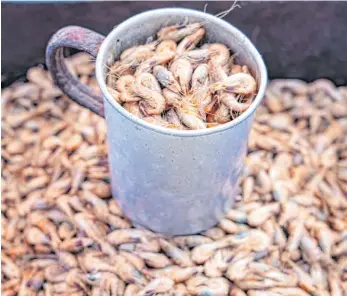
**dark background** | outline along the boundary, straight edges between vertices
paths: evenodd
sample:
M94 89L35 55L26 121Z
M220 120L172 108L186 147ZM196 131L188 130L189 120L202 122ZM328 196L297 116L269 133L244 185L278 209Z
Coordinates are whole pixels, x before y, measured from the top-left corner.
M241 7L234 10L225 18L248 35L263 55L269 70L270 78L284 77L305 79L311 81L320 77L325 77L334 80L338 85L347 84L347 2L241 2ZM45 46L51 35L60 28L67 25L81 25L106 34L118 23L133 15L146 10L163 7L185 7L203 10L206 3L208 3L207 12L214 14L229 8L234 2L151 2L101 2L26 4L2 3L2 86L6 86L17 77L23 75L28 67L44 61Z

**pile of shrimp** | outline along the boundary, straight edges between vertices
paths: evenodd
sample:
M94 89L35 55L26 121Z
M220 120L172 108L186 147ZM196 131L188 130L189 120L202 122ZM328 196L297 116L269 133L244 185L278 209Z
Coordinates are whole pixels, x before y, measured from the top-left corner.
M263 104L259 106L251 133L240 195L236 197L236 204L215 227L195 235L169 237L143 229L135 228L124 215L116 200L111 195L107 162L106 127L104 119L81 107L65 96L55 87L49 74L41 67L33 67L27 71L27 82L17 82L2 91L2 133L1 268L2 296L85 296L141 296L148 295L175 296L346 296L347 286L347 126L347 87L337 87L328 80L321 79L309 84L299 80L278 80L270 83ZM98 91L96 80L92 76L94 65L88 56L79 54L67 61L70 70L86 84Z
M183 130L192 130L209 128L229 122L244 112L249 107L253 100L257 89L257 83L246 65L239 65L235 63L235 55L231 55L228 47L219 43L201 43L205 35L205 30L199 22L190 24L168 26L159 30L156 40L146 44L132 47L122 52L120 59L110 66L107 78L107 86L114 99L133 115L155 125Z

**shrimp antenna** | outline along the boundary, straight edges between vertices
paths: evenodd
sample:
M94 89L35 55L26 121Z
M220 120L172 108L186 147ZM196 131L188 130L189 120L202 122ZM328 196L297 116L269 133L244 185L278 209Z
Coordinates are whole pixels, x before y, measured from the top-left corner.
M241 8L241 7L237 2L237 0L235 0L232 6L227 10L221 12L215 15L217 17L222 19L223 18L229 14L230 12L236 8Z

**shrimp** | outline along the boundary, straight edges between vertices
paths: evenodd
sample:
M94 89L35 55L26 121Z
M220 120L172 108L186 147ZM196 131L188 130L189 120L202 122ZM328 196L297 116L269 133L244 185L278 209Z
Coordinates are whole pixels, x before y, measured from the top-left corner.
M203 266L183 267L185 268L174 265L161 269L148 269L143 270L143 272L147 277L151 278L166 277L171 279L176 283L178 283L183 282L188 280L194 276L203 272Z
M173 76L179 84L181 88L183 94L187 94L189 89L193 71L193 68L191 64L188 60L184 59L177 59L171 64L169 68L173 75Z
M206 32L207 31L203 28L201 28L194 32L193 34L189 35L182 40L178 45L176 50L177 54L181 54L186 51L188 51L194 49L204 36Z
M60 243L58 247L58 249L62 251L73 252L77 252L82 250L94 244L94 240L90 238L85 237L81 237L79 238L73 238L69 240L66 240Z
M260 226L268 219L272 216L278 214L280 210L280 204L278 203L272 203L259 208L252 211L248 214L247 222L250 226L255 227Z
M123 104L123 108L127 110L130 113L134 115L139 118L142 118L143 116L140 110L139 103L137 102L128 102Z
M250 104L251 103L244 103L238 102L238 101L234 94L225 92L223 92L219 97L221 103L228 107L229 110L239 112L243 112L247 110L249 108Z
M186 129L182 124L176 112L173 108L171 108L166 112L165 117L166 121L170 124L169 125L168 127L172 126L179 129Z
M145 263L149 266L155 268L163 268L168 266L172 264L170 260L163 254L159 254L151 252L136 251L135 254L144 260Z
M209 85L209 66L206 64L200 64L194 71L191 78L191 92L197 92L199 89L208 87Z
M197 281L188 280L187 284L187 288L189 292L193 295L200 295L221 296L227 296L230 288L230 285L227 279L222 277L214 278L210 279L206 277L202 276L201 275Z
M195 263L200 264L202 264L208 260L213 255L216 250L230 246L231 244L228 237L225 237L225 238L221 240L199 245L194 248L193 249L191 255L192 253L192 259Z
M231 234L235 234L240 232L245 231L249 229L246 225L240 224L238 224L226 218L220 220L219 227L225 231L227 233Z
M135 283L141 285L146 284L146 280L139 270L138 270L123 257L119 255L114 255L110 261L108 258L111 258L103 255L98 252L88 252L83 258L83 265L86 270L90 272L101 271L106 271L114 273L121 278L124 282L131 283Z
M200 235L191 235L189 236L177 236L173 238L174 243L178 246L182 248L187 247L191 248L199 245L208 243L212 243L213 241L212 239L206 236Z
M116 90L111 87L107 87L108 92L110 93L112 97L117 103L121 103L122 102L120 98L120 93Z
M124 282L119 279L118 277L113 274L109 272L103 272L101 277L99 286L100 288L100 295L121 296L124 294L125 286Z
M128 261L135 267L139 270L141 271L145 266L145 262L141 257L134 253L123 251L119 251L119 255L123 256L127 261Z
M110 68L109 66L109 71L107 74L107 85L112 88L115 84L117 79L123 75L133 75L135 67L137 66L136 61L125 63L121 61L116 61Z
M211 61L212 61L216 64L223 66L225 66L228 62L230 57L230 53L228 48L224 45L219 43L215 43L208 45L208 49Z
M206 127L206 125L202 119L200 119L196 113L189 110L190 109L184 109L179 107L175 109L178 116L184 125L185 124L188 128L193 129L205 129Z
M250 74L242 73L238 73L228 77L227 79L214 83L210 86L210 91L214 93L215 92L220 90L224 90L229 92L241 94L246 95L253 94L256 90L257 85L255 80Z
M47 281L54 283L60 282L64 282L66 279L67 274L67 270L60 265L58 264L54 264L47 266L44 270L44 276Z
M214 82L222 81L226 79L227 79L228 75L227 74L224 70L222 66L213 60L211 60L208 65L209 72L212 80Z
M201 64L195 69L193 74L192 77L192 84L190 92L191 92L195 101L197 102L199 111L201 116L205 119L206 115L205 112L205 108L210 104L212 100L212 96L210 92L208 91L209 79L209 72L208 65L206 64Z
M36 227L31 227L25 230L25 236L26 240L28 243L33 245L38 244L51 244L51 242L49 238L46 234Z
M173 75L166 67L160 65L153 67L153 73L154 75L160 83L161 84L165 87L176 93L181 93L181 87L179 83L176 80Z
M231 119L229 110L230 110L227 106L223 104L219 104L219 106L214 114L214 121L216 121L218 123L226 123L230 121Z
M176 25L164 27L158 31L157 36L158 40L172 40L176 42L180 41L182 39L187 36L192 34L202 27L203 26L199 23L194 23L190 24L186 24Z
M154 279L150 282L142 289L135 295L138 296L143 296L156 294L160 293L164 293L170 291L173 287L174 283L171 279L165 278L156 278L158 279Z
M205 62L209 60L214 63L219 65L224 68L227 64L229 60L230 54L229 50L225 45L218 43L214 43L212 44L208 44L202 48L200 49L192 50L184 52L181 52L181 57L186 58L192 62L193 64L197 64L203 62Z
M149 55L151 55L156 48L158 44L158 40L144 45L137 45L124 50L120 56L120 60L124 62L135 60L137 62L139 62L147 59Z
M137 229L119 229L111 232L106 236L106 240L112 244L115 245L119 245L124 243L141 242L148 242L150 238L155 238L156 236L155 234L147 230Z
M135 81L135 77L131 75L124 75L119 78L116 83L116 87L119 92L120 93L119 98L122 102L135 102L141 100L141 97L137 96L133 90L133 86Z
M164 88L162 92L163 92L163 95L166 100L166 103L171 106L179 106L181 104L182 98L180 95L175 92L172 91L166 88Z
M60 251L56 251L56 256L58 261L60 265L67 269L74 268L76 268L78 265L77 261L74 255L68 252Z
M162 249L174 262L182 267L189 267L194 265L194 264L190 257L190 253L179 248L174 245L163 239L159 239L159 243Z
M228 265L228 261L231 259L235 252L228 248L224 248L226 249L221 249L217 250L215 254L208 260L205 262L204 267L204 271L205 275L211 278L218 277L222 276L225 271L226 270Z
M149 115L156 115L160 114L164 111L165 107L165 99L161 93L160 87L156 79L152 74L146 73L142 73L136 77L134 85L134 90L137 95L144 99L140 102L140 107L144 114Z
M176 53L172 51L168 50L164 51L159 54L157 54L141 63L137 68L135 72L135 77L143 73L150 73L154 66L159 65L165 64L169 62L175 57Z
M158 54L164 53L169 51L170 52L176 52L177 46L176 42L172 40L164 40L158 45L155 51Z
M134 284L128 284L126 288L125 287L124 296L132 296L136 295L136 294L140 289L140 287L139 287Z

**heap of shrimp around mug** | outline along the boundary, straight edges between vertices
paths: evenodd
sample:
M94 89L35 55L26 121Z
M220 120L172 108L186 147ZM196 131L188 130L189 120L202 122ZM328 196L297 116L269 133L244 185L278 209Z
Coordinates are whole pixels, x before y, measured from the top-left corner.
M211 128L231 121L247 110L254 98L257 88L257 83L246 65L237 64L235 57L225 45L218 43L204 43L205 30L199 22L185 25L177 25L164 27L157 32L157 39L146 44L132 47L122 51L119 60L110 65L107 77L107 86L114 99L133 115L158 126L183 130L191 130Z

